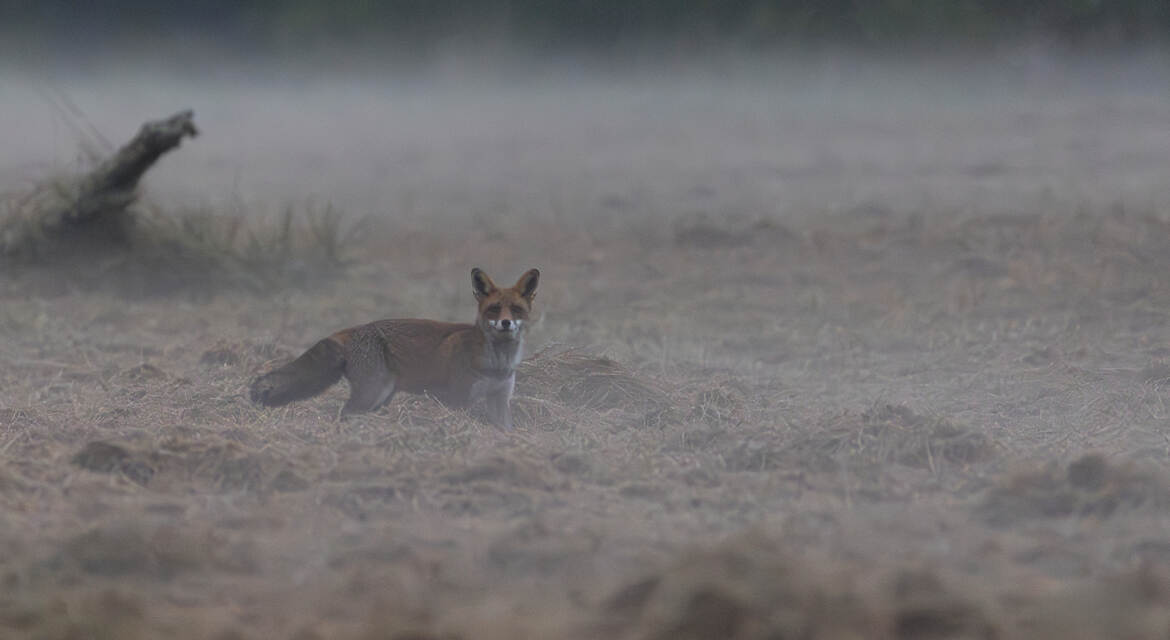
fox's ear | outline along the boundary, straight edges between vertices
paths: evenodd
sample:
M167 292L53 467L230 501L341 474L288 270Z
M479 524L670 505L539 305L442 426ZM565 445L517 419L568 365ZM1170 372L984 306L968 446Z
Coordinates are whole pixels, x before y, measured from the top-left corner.
M481 300L490 295L497 290L496 285L487 274L477 267L472 269L471 276L472 274L473 293L476 299Z
M535 292L539 279L540 273L538 269L532 268L519 278L514 288L520 292L522 297L531 302L535 296Z

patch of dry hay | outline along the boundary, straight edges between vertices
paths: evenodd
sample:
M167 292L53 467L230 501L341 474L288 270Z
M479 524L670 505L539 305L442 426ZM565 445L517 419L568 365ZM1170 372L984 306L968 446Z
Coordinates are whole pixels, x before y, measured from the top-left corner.
M548 399L554 399L567 407L600 411L619 410L648 412L659 410L671 403L663 386L645 376L635 374L610 358L595 356L578 349L555 350L551 347L543 350L523 362L517 372L517 384L528 390L526 394Z
M920 415L904 405L887 404L874 407L859 414L844 414L821 428L797 437L792 445L792 454L836 461L862 462L878 465L895 463L935 472L948 465L964 466L990 458L996 450L994 443L988 436L967 426L942 417Z

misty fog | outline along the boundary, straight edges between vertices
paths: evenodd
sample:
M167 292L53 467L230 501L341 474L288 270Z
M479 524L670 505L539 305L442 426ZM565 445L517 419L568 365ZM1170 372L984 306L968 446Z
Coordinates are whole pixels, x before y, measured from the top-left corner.
M69 50L41 63L26 54L0 63L0 215L37 217L35 189L68 191L73 176L130 139L142 124L190 107L200 134L164 156L144 177L139 208L175 223L166 230L247 229L185 262L190 244L128 242L70 259L0 259L0 548L0 637L29 638L420 638L1164 638L1170 616L1170 501L1167 429L1170 287L1170 59L1162 48L1073 50L1039 39L937 52L931 45L877 53L846 47L680 56L646 47L633 57L503 56L465 46L421 68L395 64L392 53L281 60L189 46L105 56ZM494 430L481 413L402 393L378 412L338 420L346 385L276 410L249 401L248 383L335 331L388 316L468 321L476 308L467 274L479 265L504 282L538 266L540 288L514 395L515 432ZM271 214L326 205L367 224L350 236Z
M1032 207L1125 204L1144 208L1165 200L1170 131L1163 126L1170 83L1165 59L1155 54L1069 57L1023 46L990 55L928 60L869 60L847 52L791 59L718 60L710 68L640 64L627 71L576 68L572 63L442 70L432 74L334 70L238 61L195 73L129 70L91 64L86 72L3 69L5 127L0 127L0 180L10 187L71 167L79 154L75 119L115 143L128 137L147 118L191 107L205 135L150 173L149 191L174 202L219 206L232 201L252 206L316 198L357 214L416 217L528 214L578 222L605 200L637 201L639 211L669 215L705 206L693 197L696 189L718 192L739 212L796 215L868 204L922 210L967 208L1002 212Z

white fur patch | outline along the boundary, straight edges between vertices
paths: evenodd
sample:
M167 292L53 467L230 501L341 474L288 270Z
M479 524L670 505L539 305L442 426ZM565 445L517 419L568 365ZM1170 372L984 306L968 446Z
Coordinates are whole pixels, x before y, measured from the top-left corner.
M490 339L485 343L480 362L476 364L479 368L496 371L507 370L514 371L523 358L523 334L518 329L514 332L496 332L500 334L511 334L509 339L494 340Z

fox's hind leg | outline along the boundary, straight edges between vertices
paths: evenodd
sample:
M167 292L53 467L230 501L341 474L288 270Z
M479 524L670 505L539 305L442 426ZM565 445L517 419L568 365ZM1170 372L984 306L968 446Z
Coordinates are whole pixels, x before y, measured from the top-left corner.
M387 368L383 362L376 362L363 366L348 366L345 373L350 386L350 396L342 410L342 416L357 413L374 411L389 401L394 395L396 382L394 373Z

